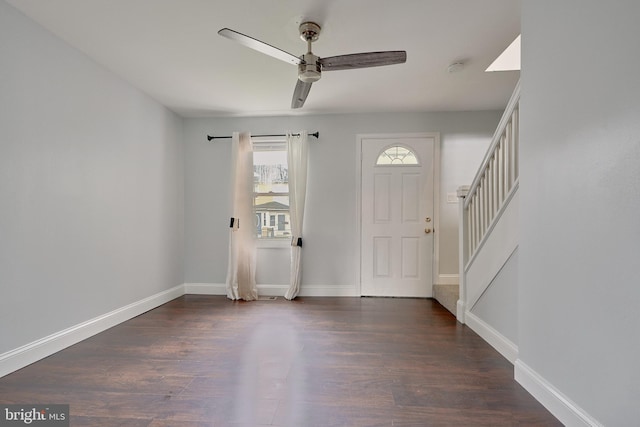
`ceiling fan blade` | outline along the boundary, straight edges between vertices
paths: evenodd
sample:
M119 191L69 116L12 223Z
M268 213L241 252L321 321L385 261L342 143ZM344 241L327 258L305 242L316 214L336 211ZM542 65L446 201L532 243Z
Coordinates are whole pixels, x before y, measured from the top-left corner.
M402 63L406 62L406 51L385 51L381 52L372 52L352 54L322 58L318 61L321 63L323 71L341 70L382 66Z
M296 65L301 64L302 60L294 55L275 47L261 41L228 28L224 28L218 31L218 34L222 36L237 42L245 46L283 61Z
M300 108L303 106L311 88L312 84L311 82L304 82L299 79L298 78L297 82L292 99L291 108L294 109Z

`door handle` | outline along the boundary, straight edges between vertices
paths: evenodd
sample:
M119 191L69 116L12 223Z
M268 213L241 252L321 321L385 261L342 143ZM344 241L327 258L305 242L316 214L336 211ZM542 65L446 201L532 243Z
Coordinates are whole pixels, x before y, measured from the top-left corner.
M425 228L425 230L424 230L426 234L432 233L430 232L433 231L429 228Z

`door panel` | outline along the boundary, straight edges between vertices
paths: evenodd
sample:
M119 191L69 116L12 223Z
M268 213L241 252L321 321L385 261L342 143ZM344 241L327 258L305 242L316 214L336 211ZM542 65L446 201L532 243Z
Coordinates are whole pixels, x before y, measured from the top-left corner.
M373 247L374 273L374 278L385 278L390 277L391 267L391 260L390 256L391 252L391 238L387 237L378 237L373 238Z
M374 203L374 222L377 224L388 223L391 219L391 174L376 174L374 178L374 187L373 191Z
M420 174L411 173L402 175L402 222L417 222L419 217L420 193Z
M426 222L426 218L433 218L433 188L434 182L433 163L435 140L429 137L415 138L374 138L362 140L361 191L361 295L383 296L430 297L432 292L433 233L425 233L425 228L430 228L433 222ZM419 164L376 164L379 155L388 148L396 146L404 147L415 153Z
M402 272L401 277L404 279L415 279L419 278L420 264L422 262L420 254L420 243L419 238L413 237L401 237L401 248Z

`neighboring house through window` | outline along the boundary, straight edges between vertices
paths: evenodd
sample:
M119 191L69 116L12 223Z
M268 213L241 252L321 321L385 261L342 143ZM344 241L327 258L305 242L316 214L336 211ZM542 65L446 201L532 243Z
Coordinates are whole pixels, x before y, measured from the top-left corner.
M290 226L287 151L284 141L268 142L254 141L253 161L254 167L254 206L256 218L256 236L260 239L289 239L291 235Z

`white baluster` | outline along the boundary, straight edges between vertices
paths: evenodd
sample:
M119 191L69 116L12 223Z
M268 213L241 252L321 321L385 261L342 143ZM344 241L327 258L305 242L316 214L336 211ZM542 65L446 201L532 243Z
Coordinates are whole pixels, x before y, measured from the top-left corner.
M493 163L492 167L494 176L494 190L493 188L494 194L494 218L496 214L500 205L499 194L499 169L498 146L497 144L494 153Z
M497 145L496 153L497 163L497 170L498 174L497 178L498 182L498 195L499 207L501 207L504 200L505 195L504 188L504 156L503 158L504 151L503 147L505 138L501 137L500 141Z
M512 117L512 136L514 151L513 159L514 165L514 174L513 183L518 178L519 174L519 104L514 110Z

